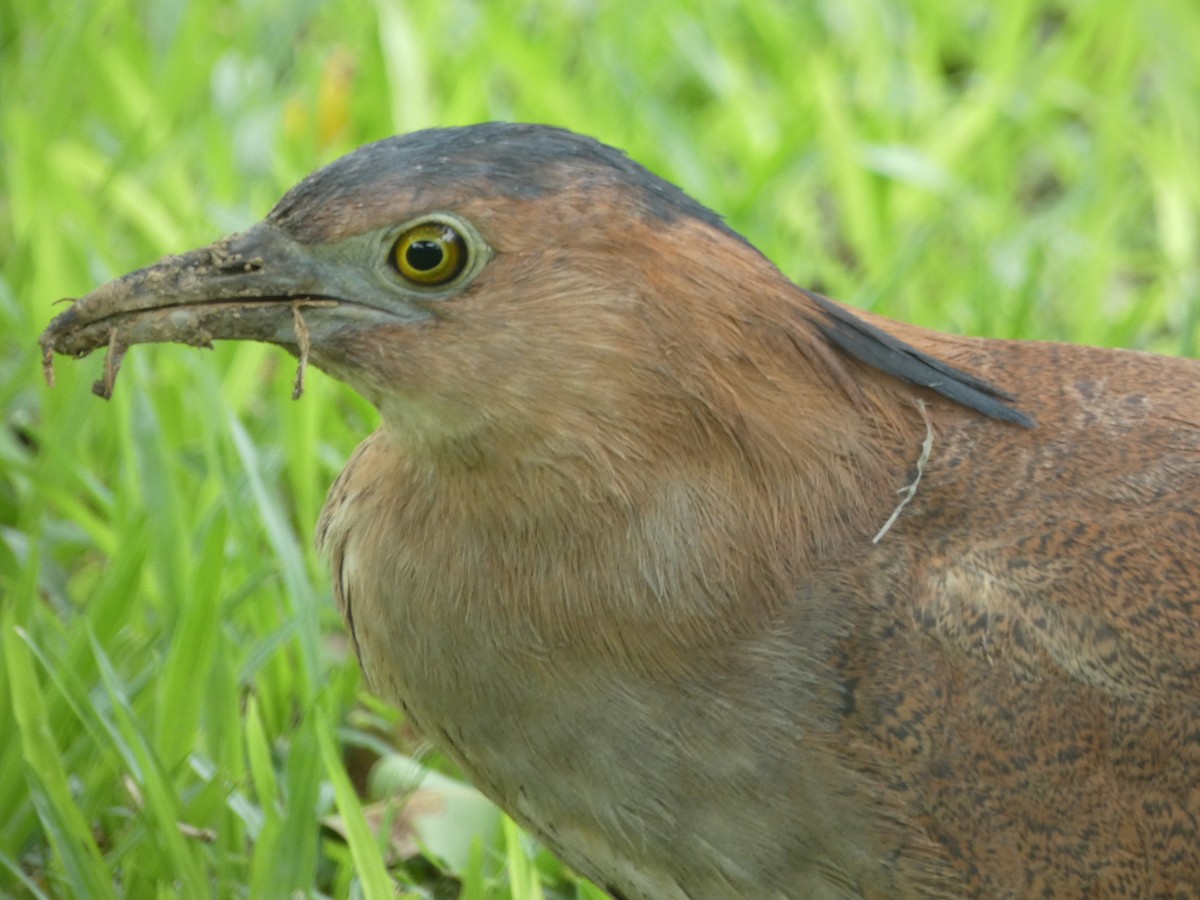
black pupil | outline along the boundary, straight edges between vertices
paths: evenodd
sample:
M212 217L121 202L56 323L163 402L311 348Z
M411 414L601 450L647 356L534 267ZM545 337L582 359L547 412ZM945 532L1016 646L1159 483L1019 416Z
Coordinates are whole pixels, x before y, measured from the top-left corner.
M427 272L437 268L442 262L444 258L444 251L439 243L429 240L418 240L411 243L404 253L406 261L415 271Z

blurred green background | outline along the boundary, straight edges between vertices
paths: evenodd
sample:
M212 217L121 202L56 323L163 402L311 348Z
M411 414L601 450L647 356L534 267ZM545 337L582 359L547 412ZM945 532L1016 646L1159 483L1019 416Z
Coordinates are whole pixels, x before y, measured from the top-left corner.
M36 340L61 298L258 220L294 180L365 141L422 127L507 119L560 124L615 144L721 213L796 280L847 302L945 330L989 336L1056 339L1194 354L1200 305L1200 7L1192 0L961 0L556 2L177 0L0 1L0 818L0 894L105 897L391 896L393 878L414 896L485 898L598 897L499 817L391 711L365 694L310 541L325 491L376 415L359 397L314 372L299 403L289 400L294 364L281 351L250 345L136 348L108 405L88 393L103 360L58 361L56 389L44 386Z

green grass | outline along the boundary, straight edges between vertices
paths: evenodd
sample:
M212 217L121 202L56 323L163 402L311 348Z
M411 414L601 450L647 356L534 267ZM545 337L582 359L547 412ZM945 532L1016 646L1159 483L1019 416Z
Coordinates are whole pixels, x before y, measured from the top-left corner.
M441 3L89 0L72 6L5 0L0 13L0 811L0 894L105 897L390 896L392 878L415 896L502 898L600 897L487 812L434 753L423 771L397 755L423 754L420 738L364 691L310 537L326 489L376 413L347 389L314 373L300 402L289 400L292 365L278 350L254 346L136 348L109 405L89 395L102 361L58 362L56 389L43 385L35 340L60 298L257 220L300 175L366 141L413 128L502 118L558 123L613 142L719 211L800 283L883 313L962 333L1077 341L1194 354L1200 303L1200 9L1193 0L1024 0L787 2L780 0ZM453 799L412 838L405 817L376 803L382 784Z

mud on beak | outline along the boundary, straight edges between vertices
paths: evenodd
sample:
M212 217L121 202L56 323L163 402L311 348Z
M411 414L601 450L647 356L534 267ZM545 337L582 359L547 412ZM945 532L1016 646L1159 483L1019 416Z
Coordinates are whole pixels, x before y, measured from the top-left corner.
M280 345L300 358L293 398L301 395L309 352L349 331L384 321L412 321L421 311L383 302L378 284L363 284L362 268L333 249L301 244L268 221L204 247L179 256L170 256L100 287L75 302L51 322L39 339L47 381L53 385L52 361L55 353L81 358L102 346L108 349L104 377L93 385L94 393L109 399L125 352L133 344L173 342L208 348L220 339L261 341Z

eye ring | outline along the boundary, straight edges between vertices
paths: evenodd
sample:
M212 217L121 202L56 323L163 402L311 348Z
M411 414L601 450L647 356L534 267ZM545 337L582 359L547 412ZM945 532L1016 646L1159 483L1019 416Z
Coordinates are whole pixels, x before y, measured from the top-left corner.
M468 262L468 246L460 232L450 224L440 221L427 221L405 229L396 239L391 252L391 263L399 274L413 284L424 287L432 287L444 285L454 280L465 270Z

